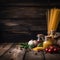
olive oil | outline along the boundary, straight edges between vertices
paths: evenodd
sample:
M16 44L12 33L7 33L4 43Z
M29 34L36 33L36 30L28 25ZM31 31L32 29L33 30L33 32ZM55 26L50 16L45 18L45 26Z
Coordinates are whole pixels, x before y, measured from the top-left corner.
M50 36L45 36L45 41L43 43L43 47L44 49L52 45L53 44L52 39Z

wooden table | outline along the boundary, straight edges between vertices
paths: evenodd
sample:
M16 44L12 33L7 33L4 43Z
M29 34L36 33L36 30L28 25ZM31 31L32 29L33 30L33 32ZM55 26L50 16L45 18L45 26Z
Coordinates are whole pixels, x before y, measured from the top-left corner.
M60 54L56 54L44 53L43 51L37 52L31 50L27 51L27 50L23 48L21 50L20 45L17 44L19 43L0 43L0 60L60 60Z

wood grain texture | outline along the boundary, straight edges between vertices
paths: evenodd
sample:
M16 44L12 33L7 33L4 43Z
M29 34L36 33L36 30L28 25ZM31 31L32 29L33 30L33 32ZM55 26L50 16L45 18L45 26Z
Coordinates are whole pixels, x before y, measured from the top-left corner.
M28 50L28 51L25 49L24 48L21 49L20 47L20 45L18 45L18 43L15 44L13 44L13 46L4 54L2 56L0 56L0 60L23 60L24 57L24 60L37 60L38 59L38 60L45 60L46 59L46 60L60 60L60 54L50 54L50 53L45 53L43 51L40 51L40 52L35 52L36 51ZM11 45L11 43L8 44L7 42L7 45L5 45L4 43L2 45L0 45L0 48L4 50L0 52L0 53L3 53L4 51L7 51L3 49L3 46L4 46L4 48L7 48L7 46L10 47L9 45ZM5 45L5 46L4 45ZM1 47L2 47L2 48ZM26 53L25 53L26 52Z

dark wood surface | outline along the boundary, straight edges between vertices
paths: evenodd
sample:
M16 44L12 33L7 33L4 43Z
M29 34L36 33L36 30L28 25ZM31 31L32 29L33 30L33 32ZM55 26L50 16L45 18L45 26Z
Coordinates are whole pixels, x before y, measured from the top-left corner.
M0 60L60 60L60 54L56 54L44 53L43 51L37 52L31 50L27 51L25 51L27 50L22 48L21 50L20 45L17 44L19 43L0 43Z
M2 44L0 47L1 49L0 49L0 60L22 60L23 59L23 56L25 51L24 49L20 50L20 47L16 43L14 44L13 43L9 43L9 44L8 43ZM8 46L9 48L6 47ZM6 46L5 44L7 44ZM5 47L3 48L3 46ZM5 45L5 46L4 45ZM11 45L11 46L10 46ZM2 50L2 51L1 50Z

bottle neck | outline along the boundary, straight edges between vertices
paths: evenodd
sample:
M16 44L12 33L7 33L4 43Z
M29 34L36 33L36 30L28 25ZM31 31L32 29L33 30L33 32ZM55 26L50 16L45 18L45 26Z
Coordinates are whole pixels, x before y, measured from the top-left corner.
M46 35L45 37L45 41L47 41L48 40Z
M40 38L39 36L37 40L40 40Z

